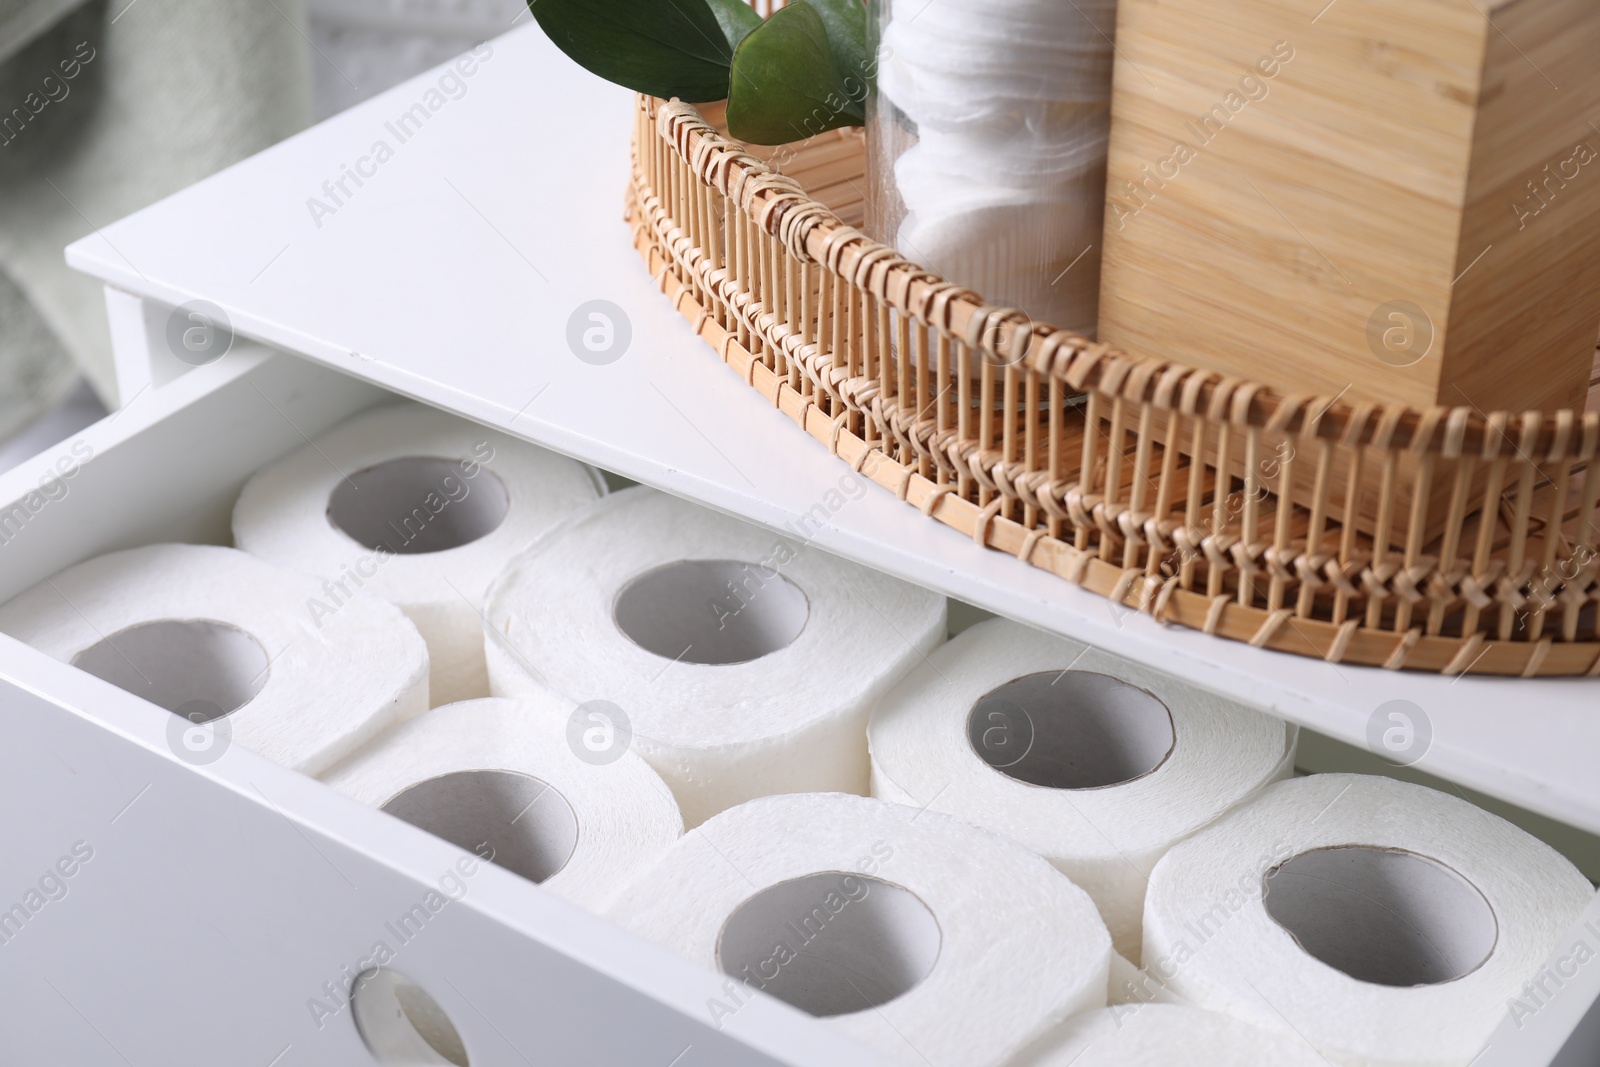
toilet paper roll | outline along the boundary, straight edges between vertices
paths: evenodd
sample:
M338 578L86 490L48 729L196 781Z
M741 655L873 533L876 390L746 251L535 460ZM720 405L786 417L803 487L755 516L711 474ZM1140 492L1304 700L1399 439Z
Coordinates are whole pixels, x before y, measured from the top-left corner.
M430 689L435 706L489 694L483 659L481 612L484 592L506 560L604 491L594 470L549 451L423 405L404 402L364 412L260 471L247 482L233 513L236 546L271 562L323 578L320 611L333 611L358 588L379 595L405 610L427 642L432 663Z
M1137 960L1146 878L1165 852L1269 783L1291 773L1295 727L1096 649L996 618L970 628L913 669L879 704L869 726L874 796L914 805L926 805L1011 837L1056 865L1094 898L1121 954Z
M672 787L689 827L739 802L772 793L867 790L866 719L871 703L944 637L945 598L804 546L786 534L758 528L649 489L620 492L541 541L506 571L489 597L487 659L494 694L517 697L539 683L576 701L603 703L602 714L630 728L632 744ZM858 498L867 485L851 474L842 483ZM818 508L846 507L848 497L837 491Z
M1116 1005L1133 1001L1129 989L1136 989L1139 981L1143 974L1139 967L1114 950L1109 961L1107 1004Z
M572 704L547 693L521 700L483 699L443 706L388 731L322 777L329 785L365 804L378 807L538 883L552 893L592 910L600 910L626 883L657 859L682 832L681 816L666 784L637 755L621 751L600 757L568 740Z
M707 1003L709 1023L738 1032L739 1010L756 989L785 1000L898 1063L996 1067L1072 1014L1104 1005L1110 940L1087 895L1043 861L1009 841L946 816L842 793L761 798L723 813L683 837L657 865L624 892L608 914L623 925L695 961L731 976L722 996Z
M1177 1063L1189 1067L1327 1067L1329 1062L1298 1037L1267 1031L1222 1014L1182 1006L1149 1004L1121 1006L1087 1013L1069 1022L1058 1039L1051 1040L1047 1049L1019 1060L1013 1067L1170 1067Z
M321 593L318 582L229 548L164 543L108 554L66 569L0 606L0 630L175 713L167 738L178 757L196 765L215 761L234 743L296 770L317 774L392 723L418 714L428 706L426 647L412 624L391 604L359 592L325 615L311 607Z
M1146 971L1119 954L1114 953L1112 957L1107 999L1109 1005L1140 1004L1182 1004L1189 1005Z
M1594 890L1572 864L1529 834L1457 797L1386 778L1324 773L1280 783L1167 854L1152 873L1144 917L1144 966L1175 993L1199 1007L1226 1012L1262 1027L1299 1034L1335 1063L1370 1065L1466 1065L1478 1054L1506 1009L1592 898Z

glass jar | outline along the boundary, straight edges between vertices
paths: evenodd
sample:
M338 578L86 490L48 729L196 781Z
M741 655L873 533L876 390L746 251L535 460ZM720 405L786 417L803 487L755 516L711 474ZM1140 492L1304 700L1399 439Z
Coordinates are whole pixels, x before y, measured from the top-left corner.
M872 0L878 79L868 109L869 181L868 234L957 285L972 289L990 303L1021 308L1029 317L1093 337L1096 326L1116 0Z

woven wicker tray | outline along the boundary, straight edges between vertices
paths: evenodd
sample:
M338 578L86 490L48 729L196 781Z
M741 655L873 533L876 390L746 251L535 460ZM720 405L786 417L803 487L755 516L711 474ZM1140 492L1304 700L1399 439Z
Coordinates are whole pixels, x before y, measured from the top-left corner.
M1600 414L1484 413L1472 408L1406 409L1298 395L1090 342L952 285L859 232L866 186L864 143L859 131L835 131L774 152L732 141L718 127L718 109L639 98L628 206L636 246L661 290L732 369L844 462L941 523L1110 599L1113 606L1254 645L1339 662L1440 672L1533 675L1600 675L1595 507L1600 493Z

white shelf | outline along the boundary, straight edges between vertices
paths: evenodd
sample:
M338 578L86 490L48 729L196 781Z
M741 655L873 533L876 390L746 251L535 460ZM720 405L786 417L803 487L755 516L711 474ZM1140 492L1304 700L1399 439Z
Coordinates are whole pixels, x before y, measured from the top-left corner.
M495 41L458 99L448 99L402 144L392 125L438 85L439 73L426 74L70 247L69 263L155 305L205 298L225 309L236 332L473 418L630 477L774 528L788 527L835 489L848 470L724 367L654 289L630 243L622 213L632 96L576 69L530 25ZM819 546L1007 616L1094 643L1354 744L1365 745L1370 715L1387 700L1411 700L1430 716L1435 740L1418 767L1592 832L1600 832L1600 781L1591 762L1600 748L1600 680L1459 679L1331 665L1252 648L1113 612L1106 601L969 541L875 488L834 514L813 541ZM619 304L632 322L632 347L614 364L594 367L574 357L565 339L568 318L594 298ZM373 173L334 204L323 185L358 165ZM131 395L146 371L124 331L119 355ZM363 163L380 141L394 153L382 164ZM315 220L308 202L315 196L337 209ZM159 333L164 312L146 315Z

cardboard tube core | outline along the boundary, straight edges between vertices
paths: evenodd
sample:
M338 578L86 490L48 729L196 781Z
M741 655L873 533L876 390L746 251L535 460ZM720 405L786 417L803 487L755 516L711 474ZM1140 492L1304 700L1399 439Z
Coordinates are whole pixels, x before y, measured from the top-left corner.
M879 1007L911 990L930 974L943 940L938 922L927 905L909 889L866 875L827 870L778 883L751 896L728 917L717 942L718 966L728 975L817 1017L843 1015Z
M650 570L634 578L618 593L612 613L619 630L643 649L670 660L699 664L728 665L752 661L787 647L802 633L809 616L809 603L803 591L774 567L732 560L679 560Z
M564 868L576 846L579 830L576 813L561 793L537 777L511 771L485 769L452 772L412 785L386 802L381 809L538 884Z
M195 723L205 723L229 714L252 700L266 682L270 657L254 636L232 625L208 619L165 619L136 624L112 634L74 656L71 664Z
M1175 731L1169 709L1154 695L1107 675L1071 669L1036 673L1016 678L990 691L977 701L968 716L968 739L975 753L998 772L1031 785L1057 789L1095 789L1122 784L1149 774L1165 762L1175 745Z
M1490 956L1498 937L1498 922L1485 896L1459 872L1435 860L1407 850L1352 845L1313 849L1297 855L1267 872L1263 880L1264 904L1269 915L1312 957L1358 980L1381 985L1405 987L1446 983L1473 972Z
M403 555L432 553L461 547L487 536L500 526L510 506L508 489L494 473L471 461L433 457L410 456L397 458L358 471L340 480L329 497L327 512L329 523L366 548Z

